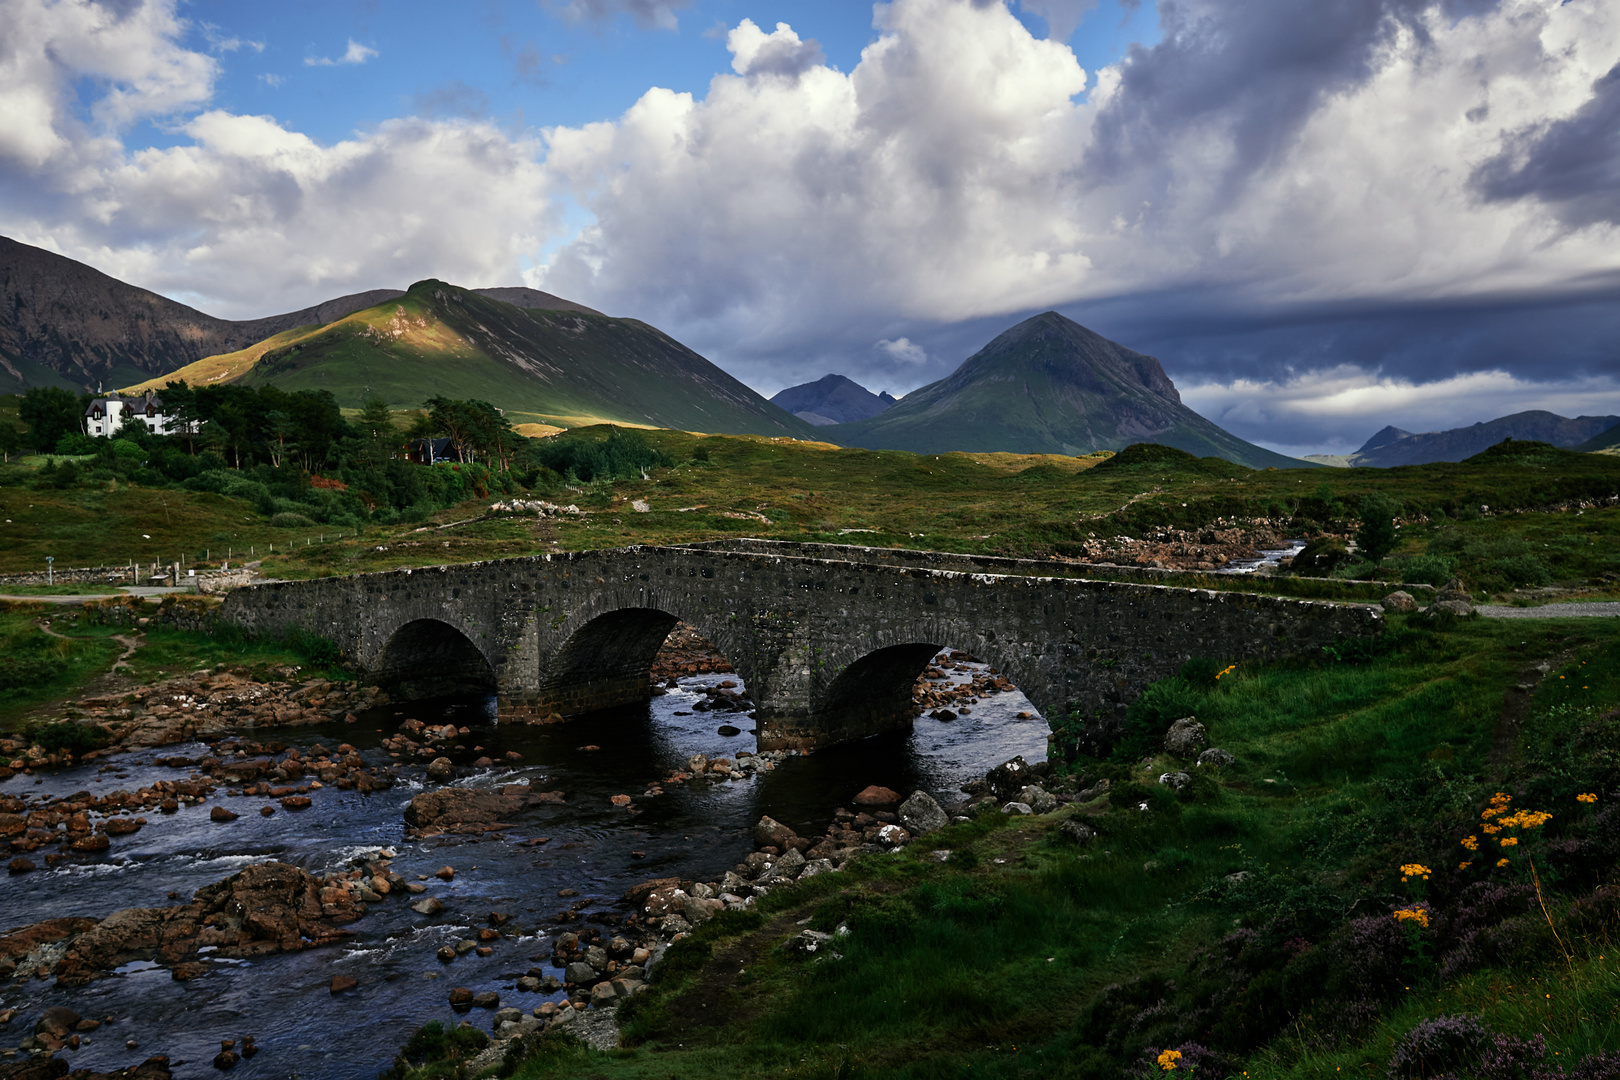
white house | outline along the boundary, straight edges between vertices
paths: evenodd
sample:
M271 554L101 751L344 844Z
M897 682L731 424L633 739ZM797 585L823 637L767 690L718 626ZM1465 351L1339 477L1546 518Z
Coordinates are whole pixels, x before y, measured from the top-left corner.
M153 433L167 435L179 431L181 425L166 411L162 400L149 391L140 397L120 397L116 392L106 397L93 399L84 412L85 433L92 437L112 437L125 425L140 424Z

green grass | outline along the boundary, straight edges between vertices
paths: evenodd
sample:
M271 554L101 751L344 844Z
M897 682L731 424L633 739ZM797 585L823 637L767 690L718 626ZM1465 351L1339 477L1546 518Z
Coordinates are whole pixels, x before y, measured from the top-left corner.
M768 895L755 913L722 916L672 951L653 993L629 1006L625 1048L606 1055L560 1041L524 1065L521 1077L1122 1077L1151 1051L1192 1041L1221 1050L1234 1077L1382 1076L1393 1044L1423 1018L1469 1011L1500 1032L1547 1037L1550 1062L1620 1045L1620 973L1611 932L1572 922L1568 904L1613 877L1612 858L1569 854L1575 845L1608 843L1575 793L1620 782L1620 753L1582 751L1583 739L1613 747L1613 722L1600 719L1620 698L1620 634L1609 620L1539 620L1512 624L1473 619L1439 629L1395 623L1395 649L1354 663L1323 655L1239 668L1204 696L1197 715L1239 762L1175 795L1153 780L1179 763L1160 755L1129 763L1076 762L1086 779L1111 776L1117 797L1034 820L991 813L905 849ZM1524 852L1534 853L1571 958L1567 964L1534 909L1522 919L1519 945L1454 977L1441 978L1433 949L1395 943L1397 967L1370 982L1342 971L1359 917L1381 927L1390 907L1423 888L1440 913L1461 909L1472 881L1527 882ZM1494 790L1512 792L1518 806L1555 812L1502 871L1481 862L1459 871L1460 838L1478 829L1479 811ZM1497 725L1506 692L1537 659L1573 652L1575 659L1543 681L1505 759ZM779 948L805 918L816 929L849 928L833 945L843 959L810 959ZM1100 832L1085 848L1065 840L1055 826L1076 813ZM1428 885L1402 885L1397 866L1417 860L1436 868ZM974 853L939 864L931 850Z
M113 596L120 595L121 591L118 586L109 584L74 583L72 584L40 585L14 585L0 584L0 594L15 596Z
M83 635L58 629L65 637L54 637L39 628L39 623L54 616L47 606L22 603L0 603L0 726L9 726L37 705L67 695L89 679L107 670L122 650L106 630Z
M0 573L39 569L49 554L62 566L187 561L187 566L267 556L266 572L292 578L572 550L751 537L1041 558L1070 551L1088 537L1151 537L1167 527L1200 530L1263 521L1284 532L1353 529L1349 508L1371 491L1390 495L1413 520L1401 529L1402 544L1376 573L1390 583L1437 560L1477 590L1495 592L1510 586L1501 569L1538 560L1553 581L1613 593L1620 579L1620 508L1547 513L1547 504L1620 489L1620 458L1562 453L1547 468L1500 461L1327 472L1251 471L1228 463L1168 457L1097 469L1109 455L916 454L841 448L786 439L714 436L659 430L644 432L648 441L677 462L642 479L575 485L544 482L518 494L581 507L580 518L478 520L500 492L441 511L424 523L364 526L337 539L333 528L275 529L249 502L221 495L140 487L117 481L60 491L0 480ZM1374 600L1383 587L1336 582L1297 582L1208 574L1177 577L1189 586L1267 591L1327 599ZM606 438L610 428L592 428L569 437ZM1494 511L1483 517L1468 509L1488 500ZM1125 580L1162 581L1120 570ZM651 506L647 514L632 510L637 499ZM1330 500L1317 496L1327 480Z
M160 617L166 605L210 606L213 602L193 597L170 597L159 600L126 599L77 607L13 602L0 604L0 731L15 729L34 714L58 715L56 704L82 693L91 681L108 673L125 648L114 636L139 637L139 647L128 659L122 674L140 683L151 683L203 669L239 668L266 679L287 668L298 669L303 678L320 677L340 681L355 677L340 665L333 644L304 631L283 637L258 637L231 626L218 626L206 632L176 629L163 623ZM139 618L153 619L145 629L136 626Z

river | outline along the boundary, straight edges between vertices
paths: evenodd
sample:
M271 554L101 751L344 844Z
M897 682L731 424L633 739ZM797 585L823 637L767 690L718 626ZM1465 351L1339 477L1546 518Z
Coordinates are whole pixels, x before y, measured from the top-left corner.
M303 747L349 743L371 764L392 764L401 782L393 790L363 795L329 786L312 791L310 809L261 817L258 800L218 789L208 802L170 815L148 814L149 825L100 856L78 856L55 867L10 877L0 892L0 926L11 930L46 918L73 915L100 918L125 907L170 905L252 863L279 859L319 873L381 848L394 852L393 868L412 881L422 877L448 910L434 918L415 914L403 895L373 903L344 944L248 961L216 961L198 978L179 983L155 964L135 963L81 988L64 988L22 972L0 985L0 1010L18 1010L9 1028L0 1028L0 1049L13 1050L44 1008L60 1004L105 1023L61 1055L72 1068L111 1070L167 1053L176 1076L208 1077L221 1040L253 1036L260 1053L235 1067L232 1077L373 1078L419 1025L431 1019L461 1022L446 1002L451 986L500 991L503 1003L530 1010L548 998L516 991L515 980L533 967L561 976L548 962L559 913L589 899L581 914L624 915L621 893L631 884L661 875L712 881L752 851L751 826L767 814L806 836L820 836L837 808L870 783L957 801L959 785L1015 755L1044 760L1048 727L1022 693L983 697L953 722L920 717L911 730L796 757L750 779L666 786L663 794L646 798L647 785L672 774L694 753L731 757L754 746L752 737L716 734L723 723L749 724L741 715L692 710L703 689L738 675L694 675L644 706L607 711L550 726L494 724L494 700L461 699L395 704L360 715L356 724L253 730L251 738ZM503 833L407 840L401 811L428 782L420 765L392 760L381 743L406 718L468 726L464 759L518 752L521 760L482 770L466 766L453 784L481 787L528 781L566 794L566 805L528 809ZM186 774L152 763L154 757L203 756L208 748L195 744L132 752L53 773L14 776L0 792L23 797L129 789ZM433 955L448 940L488 926L491 911L511 915L488 958L469 953L444 966ZM359 979L358 989L332 997L328 982L338 973ZM240 819L223 825L208 820L214 803L237 809ZM983 665L966 664L951 679L966 683ZM449 883L429 876L446 864L457 871ZM630 810L609 803L619 793L634 797ZM480 1010L471 1019L487 1027L490 1015Z

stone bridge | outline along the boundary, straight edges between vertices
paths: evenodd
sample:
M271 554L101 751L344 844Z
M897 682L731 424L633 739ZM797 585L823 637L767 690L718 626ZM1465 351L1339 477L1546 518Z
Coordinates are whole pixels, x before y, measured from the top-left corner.
M373 680L405 699L467 689L496 693L506 717L569 715L648 700L652 659L677 620L692 625L726 655L753 694L761 749L822 747L911 724L911 684L941 647L962 649L1001 670L1050 719L1074 710L1109 728L1141 689L1196 655L1226 663L1310 650L1340 637L1380 632L1382 619L1376 607L1088 579L1075 564L819 544L727 540L715 544L588 551L253 586L232 591L223 607L223 618L255 632L313 631L330 639Z

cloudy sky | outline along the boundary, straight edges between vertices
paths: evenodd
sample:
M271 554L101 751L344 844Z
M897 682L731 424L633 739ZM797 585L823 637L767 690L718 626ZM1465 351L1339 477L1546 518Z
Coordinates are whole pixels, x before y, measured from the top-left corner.
M944 375L1007 325L1051 307L1162 362L1192 406L1246 439L1289 452L1348 451L1386 423L1427 431L1536 407L1573 415L1620 411L1620 0L803 0L514 0L237 3L232 0L0 0L0 234L46 247L223 317L252 317L431 276L471 286L526 284L660 326L765 393L833 371L899 394Z

